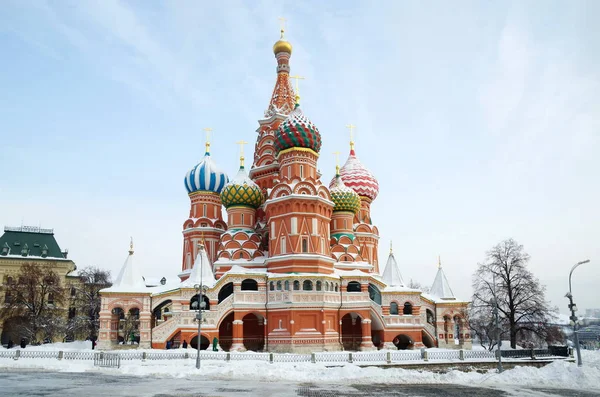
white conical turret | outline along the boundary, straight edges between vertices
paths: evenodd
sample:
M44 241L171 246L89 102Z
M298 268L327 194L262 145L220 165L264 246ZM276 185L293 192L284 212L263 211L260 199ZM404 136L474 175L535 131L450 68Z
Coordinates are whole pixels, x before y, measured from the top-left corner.
M456 299L453 292L449 285L448 281L442 269L441 263L441 259L438 257L438 271L429 293L434 296L443 299L447 300L451 300Z
M116 279L112 286L102 291L108 292L149 292L144 280L139 270L135 265L133 259L134 250L133 249L133 243L131 240L130 245L129 254Z
M390 241L390 251L389 255L384 271L382 275L382 280L386 283L388 287L404 287L405 285L403 280L397 263L393 254L392 246Z
M182 282L181 285L184 286L193 287L197 285L201 285L211 287L216 283L215 277L203 243L201 243L191 272L189 278Z

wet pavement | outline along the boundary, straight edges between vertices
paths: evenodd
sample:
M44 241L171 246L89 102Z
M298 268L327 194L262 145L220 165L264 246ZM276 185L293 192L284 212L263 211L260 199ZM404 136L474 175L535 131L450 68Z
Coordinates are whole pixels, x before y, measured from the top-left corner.
M265 382L232 381L228 380L204 380L200 378L142 377L109 375L97 373L72 373L44 372L28 370L12 370L0 373L0 396L6 397L21 396L65 397L120 396L181 397L227 397L234 396L285 397L289 396L312 397L404 396L494 397L501 396L549 396L590 397L599 396L599 392L589 392L564 389L503 387L477 387L443 384L380 385L352 384L345 385L321 383Z

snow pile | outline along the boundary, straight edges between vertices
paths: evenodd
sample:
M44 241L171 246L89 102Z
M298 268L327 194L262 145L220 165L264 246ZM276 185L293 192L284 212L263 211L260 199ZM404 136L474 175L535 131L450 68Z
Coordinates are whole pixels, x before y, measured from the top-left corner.
M526 387L543 387L594 390L600 391L600 351L587 351L582 351L584 366L580 369L574 362L558 361L541 368L529 367L517 367L499 374L494 370L483 373L452 370L446 373L440 374L427 371L392 367L387 368L363 367L348 363L328 368L324 363L271 363L255 360L225 362L213 360L203 360L201 364L203 378L209 380L234 380L245 379L249 381L274 382L305 382L383 384L458 384L474 386L489 386L496 385ZM23 368L69 372L95 372L118 375L167 377L180 378L195 377L199 375L195 367L195 350L190 350L191 359L155 360L121 360L121 369L100 368L94 367L91 360L25 359L0 358L0 368ZM74 342L39 346L30 350L81 350L90 351L91 342ZM150 352L151 350L136 350Z

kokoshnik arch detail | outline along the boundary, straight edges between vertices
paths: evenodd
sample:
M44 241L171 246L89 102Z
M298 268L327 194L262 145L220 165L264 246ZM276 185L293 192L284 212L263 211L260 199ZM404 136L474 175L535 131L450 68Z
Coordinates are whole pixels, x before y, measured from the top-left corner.
M183 224L183 250L179 280L149 287L135 262L132 247L114 286L103 291L98 348L108 349L120 342L136 341L140 347L167 348L184 344L205 349L210 346L229 351L257 350L291 352L331 350L368 350L382 348L407 349L427 346L471 348L471 336L464 319L467 302L455 298L440 264L429 294L406 286L391 248L384 269L380 268L378 255L379 231L371 221L370 207L379 192L379 181L357 158L352 135L348 159L328 185L323 184L317 165L322 139L319 129L301 110L299 97L290 83L290 67L292 45L284 37L284 29L273 47L277 68L275 87L263 118L259 121L252 165L248 173L245 167L242 141L239 172L231 181L212 160L208 137L203 159L186 174L184 182L190 201L189 215ZM195 323L197 302L201 298L206 304L200 338ZM222 219L222 206L227 211L227 221Z

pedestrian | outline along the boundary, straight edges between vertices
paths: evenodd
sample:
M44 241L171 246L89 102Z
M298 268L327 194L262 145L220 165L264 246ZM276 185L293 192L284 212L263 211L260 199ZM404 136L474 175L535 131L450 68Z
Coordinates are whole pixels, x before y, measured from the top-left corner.
M186 340L184 340L182 346L184 349L187 349L188 345Z
M9 339L8 344L8 349L10 349L14 346L14 342L13 344L12 339Z
M25 348L27 344L25 338L22 338L20 343L20 347L24 349Z
M218 351L218 339L219 338L215 337L213 339L213 351Z
M96 345L96 340L94 339L92 339L92 350L94 350Z

